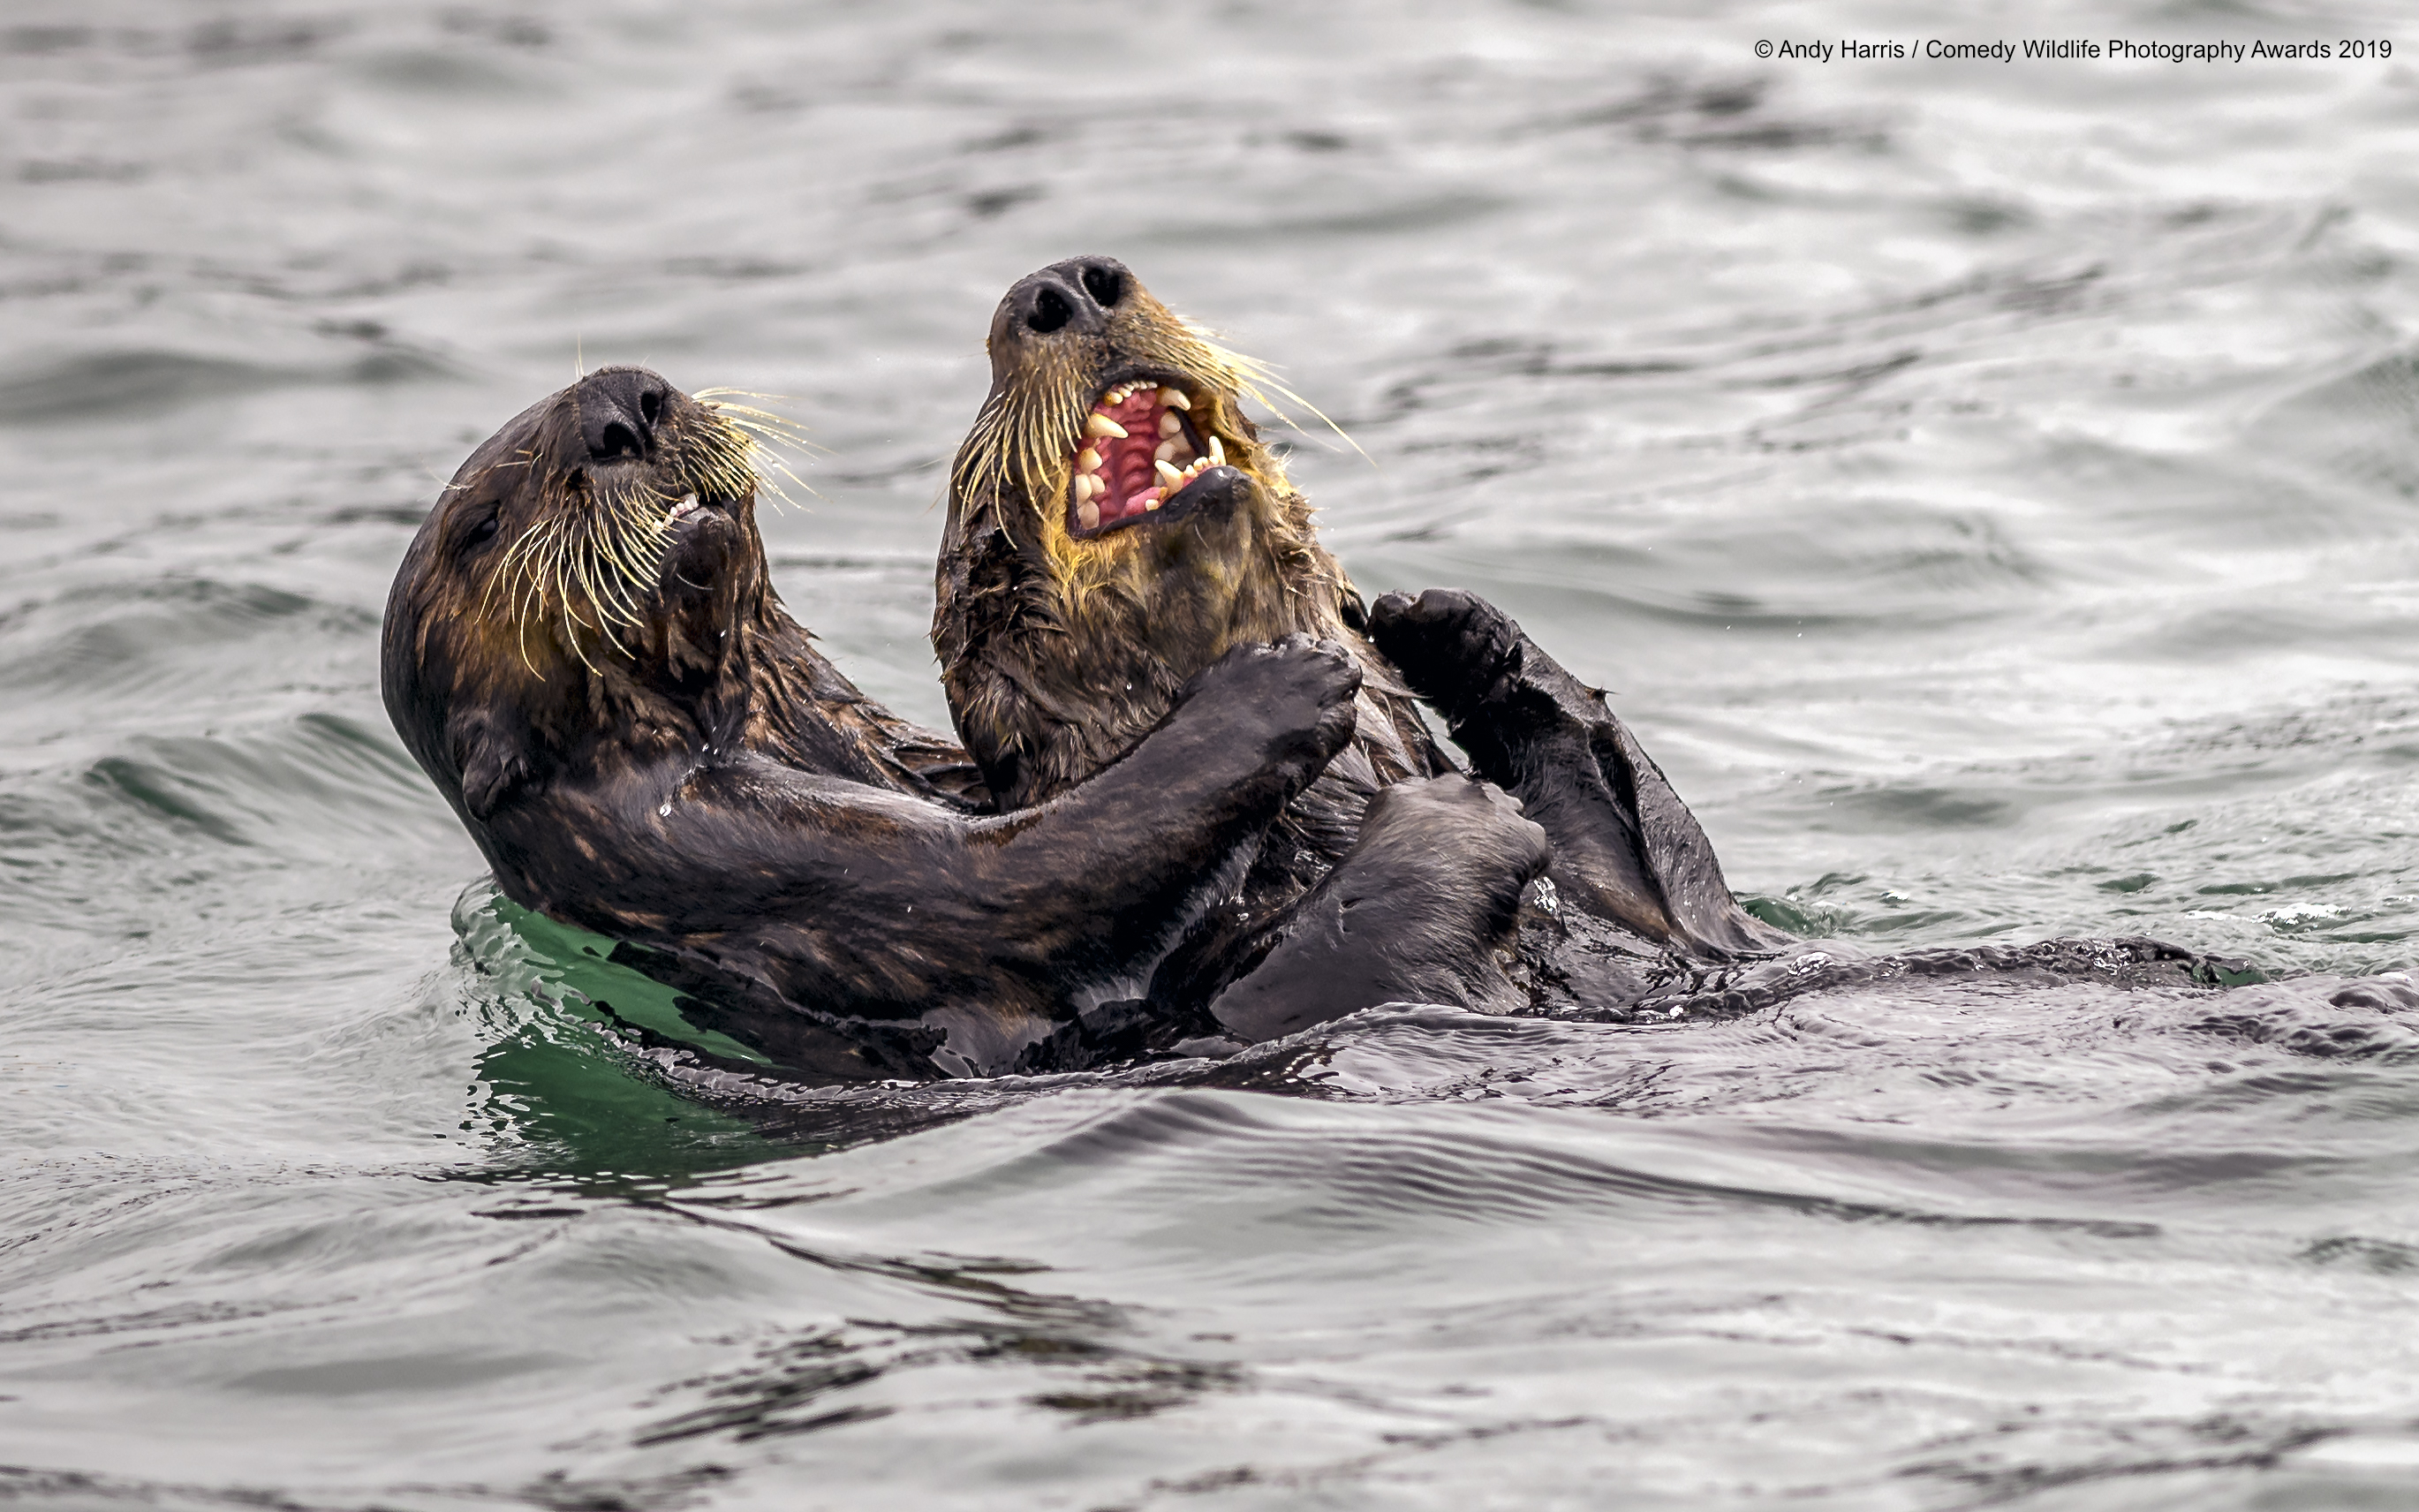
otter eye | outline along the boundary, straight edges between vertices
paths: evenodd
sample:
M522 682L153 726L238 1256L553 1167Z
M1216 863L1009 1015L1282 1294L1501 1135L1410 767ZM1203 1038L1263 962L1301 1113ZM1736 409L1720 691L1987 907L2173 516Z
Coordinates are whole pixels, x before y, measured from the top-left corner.
M467 531L458 548L466 552L476 548L492 539L498 532L500 527L501 501L488 505L483 517Z
M1044 287L1037 296L1033 308L1026 320L1027 325L1038 333L1054 332L1065 326L1072 316L1073 309L1068 300L1055 289Z
M1091 267L1083 271L1082 281L1086 288L1099 304L1105 308L1114 306L1124 293L1122 278L1115 271L1106 268Z

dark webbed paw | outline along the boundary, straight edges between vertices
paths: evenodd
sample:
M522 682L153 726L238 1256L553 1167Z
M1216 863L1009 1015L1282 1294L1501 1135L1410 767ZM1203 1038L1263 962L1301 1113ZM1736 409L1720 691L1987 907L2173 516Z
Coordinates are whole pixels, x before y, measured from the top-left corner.
M1238 738L1256 737L1266 743L1272 760L1297 769L1305 782L1351 740L1357 722L1354 702L1362 682L1362 671L1341 644L1296 634L1272 644L1240 644L1192 679L1179 694L1177 704L1193 717L1206 714Z
M1416 595L1389 594L1371 608L1370 635L1413 689L1436 704L1479 773L1520 796L1555 845L1554 880L1581 908L1656 940L1717 956L1769 948L1780 942L1771 931L1744 914L1729 892L1711 847L1661 773L1595 690L1579 682L1521 632L1517 623L1487 601L1464 591L1436 588Z
M1465 590L1430 589L1414 597L1398 592L1382 596L1370 611L1370 636L1413 690L1435 706L1482 775L1534 802L1519 785L1546 766L1589 766L1598 730L1611 719L1600 697L1570 675L1525 636L1518 623L1491 603Z
M1456 872L1456 894L1473 927L1495 935L1511 925L1524 887L1545 870L1553 854L1546 829L1525 817L1523 802L1492 782L1455 774L1397 783L1375 794L1364 817L1356 852L1370 861L1380 858L1400 876L1414 872L1424 853L1450 856ZM1353 889L1362 894L1371 890L1365 880Z
M1520 668L1522 637L1518 624L1487 601L1460 589L1429 589L1415 596L1398 592L1383 594L1369 609L1368 633L1379 651L1396 667L1410 688L1456 723L1484 705L1502 701Z
M1523 890L1547 866L1551 851L1544 829L1521 816L1519 802L1492 785L1457 774L1395 784L1373 797L1357 842L1320 887L1288 910L1285 936L1250 973L1217 998L1212 1011L1220 1023L1245 1039L1265 1040L1387 1001L1435 1002L1497 1012L1517 1011L1527 1000L1503 972Z
M1481 774L1533 804L1543 795L1523 787L1549 767L1574 771L1594 767L1597 733L1611 718L1602 701L1537 648L1511 617L1484 599L1460 589L1430 589L1414 597L1398 592L1382 596L1370 611L1371 639L1401 672L1408 686L1437 708Z

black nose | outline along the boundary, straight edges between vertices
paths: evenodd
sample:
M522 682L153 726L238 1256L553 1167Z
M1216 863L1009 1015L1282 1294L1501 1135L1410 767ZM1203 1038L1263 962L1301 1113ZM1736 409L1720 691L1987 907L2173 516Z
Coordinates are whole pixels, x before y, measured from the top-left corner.
M575 389L585 444L592 460L643 459L650 451L671 388L661 377L642 368L605 368L582 380Z
M1132 286L1132 276L1120 262L1107 257L1086 257L1065 260L1031 274L1011 288L1005 302L1011 321L1034 332L1047 334L1069 329L1083 332L1102 330L1109 311L1120 302Z

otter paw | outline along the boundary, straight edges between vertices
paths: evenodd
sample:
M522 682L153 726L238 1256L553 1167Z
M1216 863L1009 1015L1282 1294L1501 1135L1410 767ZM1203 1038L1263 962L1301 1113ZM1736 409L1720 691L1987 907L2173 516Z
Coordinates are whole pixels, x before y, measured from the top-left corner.
M1495 1014L1517 1011L1527 1000L1503 971L1502 952L1515 945L1521 897L1549 859L1543 830L1520 816L1518 802L1490 785L1456 774L1389 785L1372 798L1356 842L1329 876L1294 906L1285 936L1261 964L1214 1000L1211 1011L1221 1024L1248 1040L1265 1040L1376 1004L1395 1001L1455 1004Z
M1398 592L1382 595L1369 609L1369 635L1381 653L1400 671L1411 689L1453 715L1502 698L1520 667L1523 637L1517 623L1487 600L1460 589L1429 589L1416 596Z
M1456 774L1394 784L1372 798L1363 823L1363 841L1379 848L1406 839L1456 857L1469 877L1497 879L1516 891L1545 870L1552 858L1551 845L1545 828L1524 817L1522 801L1490 781Z
M1271 644L1240 644L1192 680L1179 696L1179 705L1208 700L1221 719L1231 721L1238 730L1258 729L1273 740L1280 760L1307 763L1314 772L1350 742L1357 725L1355 700L1363 680L1362 671L1341 644L1297 634Z

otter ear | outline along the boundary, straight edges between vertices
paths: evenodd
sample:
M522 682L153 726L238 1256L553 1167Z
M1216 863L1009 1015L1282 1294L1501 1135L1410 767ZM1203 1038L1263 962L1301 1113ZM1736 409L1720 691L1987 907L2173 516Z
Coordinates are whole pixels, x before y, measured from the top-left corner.
M461 801L469 816L485 822L509 795L533 775L524 742L517 732L507 732L490 713L478 711L456 714L449 723L451 752L460 777Z

